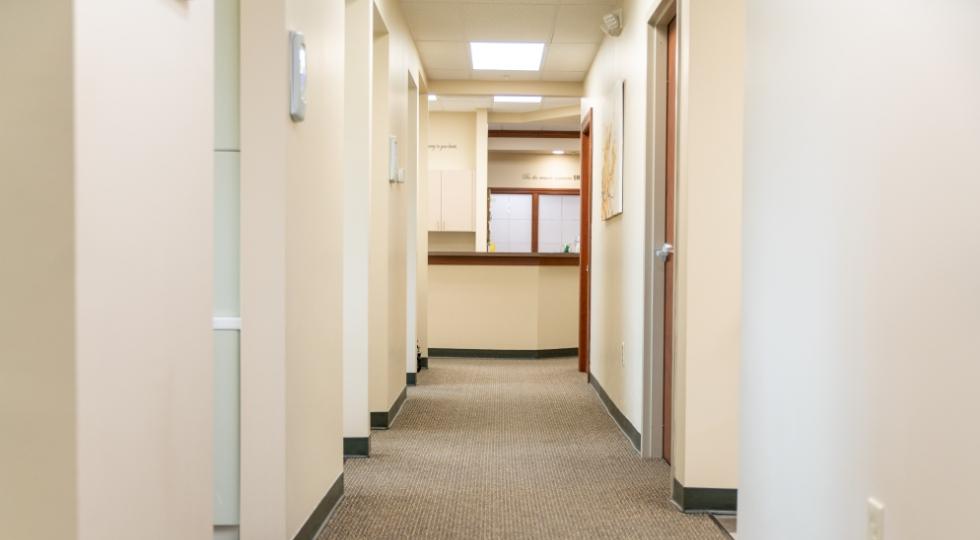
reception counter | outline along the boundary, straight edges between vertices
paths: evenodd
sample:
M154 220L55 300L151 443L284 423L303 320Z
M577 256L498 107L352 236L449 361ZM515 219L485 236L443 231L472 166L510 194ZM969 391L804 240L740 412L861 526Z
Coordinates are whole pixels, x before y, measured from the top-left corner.
M578 341L578 287L579 271L577 254L452 253L429 253L428 289L429 356L547 357L576 355Z

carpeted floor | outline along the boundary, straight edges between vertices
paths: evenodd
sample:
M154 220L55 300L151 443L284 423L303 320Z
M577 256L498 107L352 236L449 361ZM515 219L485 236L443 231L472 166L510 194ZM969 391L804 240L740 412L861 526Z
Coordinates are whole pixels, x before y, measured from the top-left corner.
M669 468L664 462L641 460L609 416L572 359L542 360L478 360L430 359L430 369L421 373L392 429L371 433L371 458L347 460L345 467L346 494L319 539L350 538L391 539L412 538L437 539L573 538L594 539L723 539L727 536L707 517L680 514L669 502L670 483Z

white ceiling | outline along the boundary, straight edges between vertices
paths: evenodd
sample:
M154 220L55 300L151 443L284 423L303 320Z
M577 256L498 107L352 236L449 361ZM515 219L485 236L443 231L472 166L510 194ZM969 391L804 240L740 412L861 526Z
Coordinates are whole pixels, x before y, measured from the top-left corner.
M583 81L603 36L599 27L601 16L618 7L618 0L442 0L402 0L401 7L430 80L516 80ZM544 42L545 48L541 71L472 71L468 44L472 41L501 42Z
M450 112L471 112L480 109L486 109L490 112L499 113L526 113L575 106L580 106L581 98L571 97L544 97L540 103L494 103L492 96L451 96L439 95L436 101L429 102L429 111Z

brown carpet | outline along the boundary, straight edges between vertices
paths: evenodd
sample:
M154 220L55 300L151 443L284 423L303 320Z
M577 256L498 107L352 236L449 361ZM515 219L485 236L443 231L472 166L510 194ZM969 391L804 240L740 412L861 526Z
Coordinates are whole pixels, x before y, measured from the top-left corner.
M371 458L347 460L345 467L346 495L323 530L320 539L349 538L391 539L412 538L443 538L724 539L724 535L708 517L683 515L668 502L670 490L669 467L663 462L642 460L615 425L572 359L542 360L478 360L430 359L430 369L421 373L392 429L371 433Z

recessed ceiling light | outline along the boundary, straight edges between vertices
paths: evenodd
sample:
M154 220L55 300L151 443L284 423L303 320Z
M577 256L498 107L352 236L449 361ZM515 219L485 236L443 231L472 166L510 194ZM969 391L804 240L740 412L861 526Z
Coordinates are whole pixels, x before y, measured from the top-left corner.
M485 42L470 42L472 66L473 70L540 71L544 47L544 43L507 43Z
M557 155L564 155L565 153L565 151L563 150L557 149L552 151L552 154Z
M542 96L493 96L493 103L541 103L542 99Z
M437 95L433 94L429 94L428 96L428 100L429 102L433 102L437 101L438 98Z

